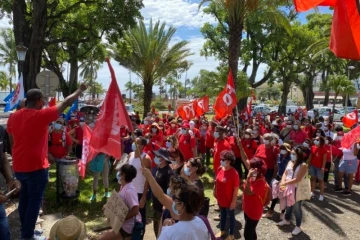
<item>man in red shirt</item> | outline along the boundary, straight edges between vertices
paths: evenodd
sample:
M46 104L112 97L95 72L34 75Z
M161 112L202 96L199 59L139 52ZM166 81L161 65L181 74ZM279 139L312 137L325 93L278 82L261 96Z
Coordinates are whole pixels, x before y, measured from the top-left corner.
M214 119L210 122L210 125L207 130L205 141L206 151L206 166L209 166L210 164L210 159L211 155L210 150L214 148L214 142L215 142L213 134L216 126L220 123Z
M293 147L295 147L299 145L302 145L304 141L308 138L308 136L301 128L301 123L298 119L297 122L296 120L293 126L293 130L290 133L290 141Z
M220 165L220 156L222 152L226 150L230 151L232 149L230 143L224 138L225 128L221 126L216 126L214 134L215 142L213 150L214 156L213 161L215 176L217 175Z
M262 158L265 162L267 166L267 170L265 176L266 181L270 186L272 179L276 177L277 171L277 166L276 162L279 151L278 149L271 145L271 140L272 142L273 138L272 134L265 134L263 137L263 141L264 143L259 146L256 151L255 156L255 157Z
M17 111L10 116L7 125L7 129L9 134L10 144L12 146L13 168L16 177L21 183L22 187L20 193L19 205L18 209L20 218L21 228L21 239L36 239L38 240L45 239L45 237L34 235L35 224L38 216L44 193L48 180L48 170L49 166L48 157L48 134L49 124L58 119L59 115L77 99L86 89L86 85L81 84L79 89L65 99L64 101L53 107L42 109L45 105L44 95L42 91L38 89L31 89L26 93L27 103L26 108Z
M185 162L186 162L191 158L193 158L197 156L196 141L194 137L193 137L189 134L190 126L188 123L186 123L182 125L181 135L180 133L179 138L179 149L182 153L184 156Z
M177 122L175 119L171 121L171 125L170 126L167 130L166 135L169 136L173 135L177 133L179 128L177 126Z
M304 126L303 131L307 134L307 138L312 139L314 134L316 130L316 128L311 124L310 124L308 119L306 118L303 119L303 124Z
M64 119L62 118L58 118L60 119L57 119L54 125L50 130L49 135L49 155L48 157L50 162L54 162L63 158L68 155L68 154L71 150L72 146L72 140L70 136L66 131L66 129L64 125Z
M189 121L190 129L193 133L196 140L200 140L200 133L199 129L195 126L195 122L194 121L190 121L190 123Z

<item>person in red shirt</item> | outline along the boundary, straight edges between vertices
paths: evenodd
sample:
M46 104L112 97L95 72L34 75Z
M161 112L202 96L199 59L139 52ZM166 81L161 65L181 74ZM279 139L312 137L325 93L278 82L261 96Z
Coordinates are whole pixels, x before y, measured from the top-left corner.
M152 123L151 127L151 131L150 133L152 137L152 140L150 140L160 146L162 146L164 139L163 133L160 127L159 128L159 124L155 122L156 123Z
M326 138L317 136L314 141L314 146L312 146L310 155L309 160L310 165L309 172L311 176L311 187L312 197L315 197L314 193L316 181L316 179L318 179L320 190L320 194L319 201L323 201L324 197L324 176L325 168L328 152L324 145L325 145L325 139Z
M85 124L85 120L84 118L80 118L79 124L80 125L70 131L69 134L71 136L72 140L76 145L75 146L75 154L78 159L81 159L82 155L83 134L83 128Z
M200 132L198 128L196 128L195 123L194 121L190 121L189 123L190 127L190 129L193 133L194 136L196 140L200 140Z
M238 173L240 179L241 181L242 173L242 164L241 155L239 147L239 140L238 135L240 135L236 132L236 128L230 130L229 132L232 134L228 137L228 141L231 146L231 148L234 153L235 157L235 161L233 166Z
M264 176L266 172L266 166L263 160L255 157L256 158L251 159L249 163L250 167L246 182L244 183L243 206L242 206L244 213L245 222L244 231L244 235L245 239L253 240L251 239L257 239L256 227L258 223L262 216L263 210L263 203L267 195L267 187L266 181Z
M301 129L301 125L300 121L296 121L293 126L293 130L290 133L290 142L291 142L293 147L295 147L299 145L302 145L304 141L308 138L308 135Z
M166 135L169 136L176 134L177 134L177 133L179 129L177 126L177 122L174 118L174 120L172 120L170 124L171 124L169 128L168 127Z
M229 215L230 226L229 233L229 239L234 239L235 217L234 209L236 208L236 201L240 183L238 174L236 170L232 166L235 162L235 157L232 151L223 151L221 154L221 167L217 173L214 187L213 192L214 192L214 196L217 200L220 208L220 231L215 237L220 238L226 234L225 229L227 219L227 215Z
M21 185L19 204L19 212L21 227L21 239L30 239L34 237L34 230L47 183L49 177L48 170L49 166L48 157L48 146L49 124L58 119L59 115L77 99L86 89L86 85L81 84L79 89L65 99L64 101L53 107L45 108L45 97L42 91L38 89L31 89L27 92L26 97L27 101L26 108L21 109L10 115L7 125L7 130L9 134L10 144L12 148L13 168L16 178L20 181ZM46 238L39 236L38 240Z
M210 124L210 125L207 130L205 141L206 151L206 166L209 166L210 164L210 160L211 154L210 150L214 148L214 144L215 140L213 135L214 133L215 127L220 123L213 119Z
M157 151L160 147L161 146L154 142L152 142L152 136L150 133L146 133L144 138L144 140L145 138L147 143L143 149L143 153L145 153L149 155L151 162L151 172L152 172L154 176L157 170L157 166L155 162L154 161L155 155L153 152L153 151Z
M264 144L261 144L257 149L255 155L255 157L262 158L265 162L267 169L265 176L266 181L270 186L272 179L276 178L277 170L277 165L276 163L277 157L279 153L279 149L274 146L272 146L271 142L273 138L272 134L266 134L263 136L264 140Z
M185 161L186 162L191 158L193 158L197 156L196 141L196 139L189 134L190 126L188 123L184 123L182 127L181 133L179 136L179 148L183 155L184 155Z
M213 163L215 175L216 176L218 172L220 165L220 157L222 152L227 150L229 151L231 150L231 146L229 142L225 139L225 128L221 126L217 126L215 129L214 136L215 140L216 140L214 145L213 152L214 154Z
M311 124L310 123L308 119L306 118L303 119L303 124L304 126L303 131L307 134L307 138L312 139L314 134L316 130L316 128Z
M68 155L68 154L71 150L72 146L72 140L70 136L66 131L66 129L64 125L64 119L62 118L58 118L60 119L57 119L53 127L50 128L49 135L49 153L48 157L50 162L54 162L63 158Z
M254 156L258 146L256 142L256 141L251 138L251 133L252 133L251 129L247 129L244 134L244 138L241 141L242 146L248 158L248 159L252 159ZM245 175L244 177L245 179L248 173L248 170L242 160L242 166L243 166L245 170Z
M200 138L198 147L199 153L201 156L203 163L205 162L206 156L206 147L205 143L206 139L206 134L208 126L207 124L203 124L200 129Z

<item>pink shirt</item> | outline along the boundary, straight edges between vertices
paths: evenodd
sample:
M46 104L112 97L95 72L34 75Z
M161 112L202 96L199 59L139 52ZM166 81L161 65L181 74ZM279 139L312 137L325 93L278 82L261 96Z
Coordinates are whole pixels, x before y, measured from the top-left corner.
M124 202L128 207L130 211L134 206L139 206L138 195L136 190L132 183L131 182L120 188L119 196L123 199ZM134 226L135 221L133 217L129 219L124 221L122 228L126 233L132 234ZM141 216L139 212L137 216L136 215L136 220L140 222L141 222Z

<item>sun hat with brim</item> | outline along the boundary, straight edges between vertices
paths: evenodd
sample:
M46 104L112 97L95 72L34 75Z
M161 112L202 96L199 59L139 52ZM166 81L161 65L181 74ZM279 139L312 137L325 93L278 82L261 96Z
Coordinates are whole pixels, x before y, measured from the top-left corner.
M287 152L291 152L291 145L287 143L284 143L284 144L280 146L280 148L282 147L286 147L285 148Z
M50 233L50 240L84 240L88 239L86 233L86 227L84 223L74 216L69 216L67 217L62 219L56 222L52 227Z
M169 152L166 148L159 148L159 149L155 151L154 149L153 152L155 155L155 156L165 159L166 161L171 162L171 160L169 158L170 153Z

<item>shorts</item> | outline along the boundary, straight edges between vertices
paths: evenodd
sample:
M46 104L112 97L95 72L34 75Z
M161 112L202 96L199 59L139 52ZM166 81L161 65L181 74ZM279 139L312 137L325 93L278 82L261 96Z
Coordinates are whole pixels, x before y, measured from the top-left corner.
M320 180L322 180L324 177L324 172L321 172L321 168L318 168L314 166L310 165L309 172L309 173L311 177L315 177Z
M339 172L344 172L346 174L353 174L357 172L358 163L357 159L353 159L355 160L342 160L339 165Z

